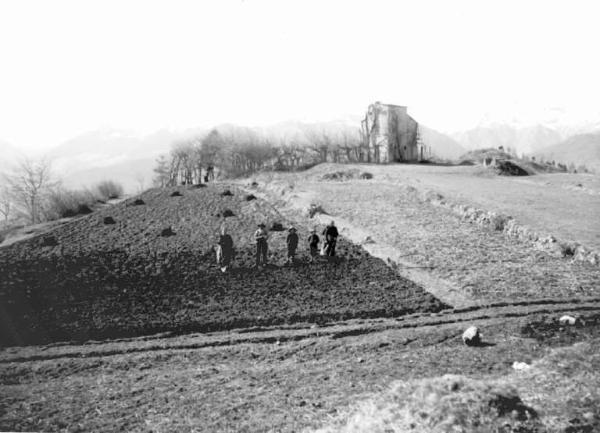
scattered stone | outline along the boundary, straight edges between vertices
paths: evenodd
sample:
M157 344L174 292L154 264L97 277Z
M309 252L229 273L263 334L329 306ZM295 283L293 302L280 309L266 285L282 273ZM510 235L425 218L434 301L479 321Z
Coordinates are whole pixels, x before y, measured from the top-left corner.
M246 202L247 201L250 201L258 199L252 194L250 194L245 197Z
M372 244L376 242L370 237L370 236L366 236L362 242L362 244Z
M161 231L161 236L165 237L174 236L175 234L175 233L170 226Z
M169 195L172 197L178 197L183 195L179 192L179 191L175 191Z
M467 328L462 335L462 339L464 343L465 344L469 346L475 346L481 343L481 335L479 330L476 326L472 326L468 328Z
M192 188L197 189L207 187L207 185L203 183L199 183L192 186L194 187Z
M233 196L233 193L229 190L225 190L225 191L221 193L221 196Z
M360 179L368 180L373 178L373 175L371 173L367 172L364 172L360 174Z
M530 368L531 366L528 364L524 362L518 362L516 361L512 364L512 368L515 370L526 370Z
M110 216L106 217L105 217L103 221L105 225L106 224L114 224L117 222Z
M569 315L564 315L559 319L559 323L563 325L569 325L571 326L576 325L577 321L578 320L574 317Z
M144 200L143 200L139 198L137 199L132 203L135 205L143 205L145 204Z
M251 184L252 187L258 187L259 184L255 181L254 180Z
M40 244L43 247L55 246L58 245L58 241L57 241L56 237L51 235L52 236L45 236L41 239Z

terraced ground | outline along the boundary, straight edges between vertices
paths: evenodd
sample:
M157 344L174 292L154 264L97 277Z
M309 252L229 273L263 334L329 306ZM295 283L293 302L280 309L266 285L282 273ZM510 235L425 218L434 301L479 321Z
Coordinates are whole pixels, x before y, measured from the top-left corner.
M144 205L132 205L134 199L52 229L57 245L40 248L41 236L0 249L0 272L10 276L0 281L3 341L11 345L0 350L0 430L35 431L236 431L287 432L310 431L437 431L600 432L600 339L600 301L598 268L536 250L529 244L505 237L502 233L472 224L447 210L433 205L411 189L387 178L344 182L319 180L330 167L318 167L299 182L298 176L265 175L256 187L219 184L202 189L154 190L143 194ZM295 223L304 239L308 228L334 218L342 230L341 261L309 264L303 249L296 267L284 267L284 232L272 232L271 268L254 271L250 237L258 221ZM213 264L215 234L225 221L239 249L233 273L224 276ZM460 336L466 325L478 325L485 341L475 348L463 345ZM316 198L330 215L304 216L302 210ZM567 313L579 318L575 326L562 325L557 319ZM525 363L525 370L513 370L513 362ZM267 200L245 200L250 192ZM159 235L169 225L174 236ZM235 217L218 217L228 208ZM110 215L116 224L103 224ZM234 196L220 195L229 188ZM103 341L85 341L111 336Z

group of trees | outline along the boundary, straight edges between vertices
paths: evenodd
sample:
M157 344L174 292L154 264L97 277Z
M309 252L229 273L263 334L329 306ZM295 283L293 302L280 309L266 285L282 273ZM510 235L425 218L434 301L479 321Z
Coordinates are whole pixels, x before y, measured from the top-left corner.
M368 152L358 131L348 130L334 133L325 131L306 130L293 137L269 137L247 128L230 128L222 130L214 129L202 137L195 137L173 143L169 156L162 156L157 159L154 184L163 187L168 185L201 183L205 178L209 167L218 167L219 173L231 176L243 175L265 169L293 171L324 162L365 162Z
M52 179L50 162L44 159L38 160L25 159L18 164L11 172L2 176L2 187L0 190L0 210L6 224L11 217L20 216L25 216L30 224L34 224L42 221L43 207L43 199L51 190L57 186L57 182Z
M7 226L12 222L17 222L33 224L88 212L89 208L100 202L119 197L123 195L123 189L121 185L112 181L104 181L91 188L79 190L70 190L63 187L60 182L52 173L50 160L46 159L23 159L11 171L0 176L0 226Z

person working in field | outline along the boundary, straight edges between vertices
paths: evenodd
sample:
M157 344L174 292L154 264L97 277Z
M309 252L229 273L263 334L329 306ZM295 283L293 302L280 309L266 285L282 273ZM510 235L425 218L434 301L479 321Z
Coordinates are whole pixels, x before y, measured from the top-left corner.
M234 247L233 246L233 241L232 237L228 234L225 227L222 227L217 247L217 262L222 272L226 272L231 263L233 256Z
M314 261L319 252L318 243L319 245L320 240L317 234L315 229L313 229L308 239L309 247L310 251L311 261L312 263Z
M325 248L324 253L328 256L335 256L335 251L337 240L338 235L338 231L333 220L324 230L323 234L325 238Z
M291 226L288 230L289 233L286 239L287 247L287 261L289 264L293 264L295 257L296 251L298 244L298 236L295 227Z
M262 264L263 266L267 266L268 236L264 223L259 224L254 236L256 243L257 250L256 253L256 267L258 267Z

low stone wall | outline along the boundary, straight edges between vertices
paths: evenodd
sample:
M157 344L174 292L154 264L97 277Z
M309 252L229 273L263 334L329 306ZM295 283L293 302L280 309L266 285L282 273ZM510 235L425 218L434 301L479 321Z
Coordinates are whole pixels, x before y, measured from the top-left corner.
M519 224L513 217L499 213L484 210L461 204L452 203L439 194L433 191L420 192L420 198L434 205L449 209L463 219L475 224L489 227L502 232L510 237L531 243L538 249L545 251L554 256L569 258L579 261L588 262L594 265L600 265L600 253L577 242L561 240L550 234L541 234L525 226Z

